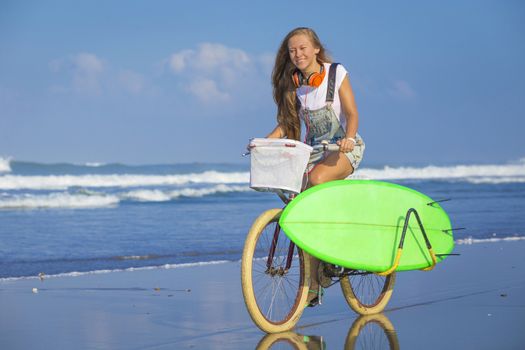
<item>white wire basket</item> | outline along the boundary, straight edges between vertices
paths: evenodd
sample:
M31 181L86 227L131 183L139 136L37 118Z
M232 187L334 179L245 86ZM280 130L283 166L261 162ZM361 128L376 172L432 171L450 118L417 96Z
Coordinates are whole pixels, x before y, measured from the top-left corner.
M255 138L250 141L251 153L250 187L259 191L270 191L274 192L278 190L294 193L299 193L302 187L303 177L312 149L312 147L298 141L286 139L277 139Z

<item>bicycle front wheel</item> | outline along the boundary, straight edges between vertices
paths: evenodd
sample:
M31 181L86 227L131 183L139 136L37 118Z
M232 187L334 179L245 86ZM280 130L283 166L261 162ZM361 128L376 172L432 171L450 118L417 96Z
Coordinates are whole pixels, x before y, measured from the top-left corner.
M308 292L309 274L309 263L301 250L295 247L290 251L290 240L280 229L278 222L283 209L272 209L265 212L256 219L249 232L246 239L241 264L241 278L244 300L248 311L255 324L263 331L269 333L283 332L291 329L298 321L304 309ZM287 261L291 257L291 265L287 269Z
M352 309L359 314L366 315L382 312L391 298L396 277L395 273L386 276L382 276L365 271L353 271L350 275L341 279L341 288L347 302Z

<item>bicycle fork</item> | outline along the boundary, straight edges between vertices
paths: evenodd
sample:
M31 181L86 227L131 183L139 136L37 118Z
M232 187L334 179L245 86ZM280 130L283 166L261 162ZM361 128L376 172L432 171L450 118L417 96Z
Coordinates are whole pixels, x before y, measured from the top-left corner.
M287 273L291 266L295 245L291 240L289 245L288 250L285 267L274 268L272 265L274 259L279 237L281 230L280 226L277 224L275 228L273 237L268 256L266 264L267 268L266 272L272 275L278 275L282 276Z

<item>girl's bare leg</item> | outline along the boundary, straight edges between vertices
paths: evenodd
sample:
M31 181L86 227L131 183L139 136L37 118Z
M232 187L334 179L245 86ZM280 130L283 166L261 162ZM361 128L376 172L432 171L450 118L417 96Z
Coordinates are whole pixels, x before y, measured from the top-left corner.
M354 170L349 160L346 155L340 152L332 152L322 161L317 164L309 174L309 187L324 183L330 181L344 179L353 173Z
M353 173L354 170L349 160L343 153L337 152L333 152L327 156L324 160L317 164L308 176L308 187L310 187L330 181L344 179ZM310 260L310 274L311 278L310 285L310 290L317 291L319 287L318 274L319 260L312 256L305 253L305 254ZM308 302L317 297L316 293L313 292L308 294Z

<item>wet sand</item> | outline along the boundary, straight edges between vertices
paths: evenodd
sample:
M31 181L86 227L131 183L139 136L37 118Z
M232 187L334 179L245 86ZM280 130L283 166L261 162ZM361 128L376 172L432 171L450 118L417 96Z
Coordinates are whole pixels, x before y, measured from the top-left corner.
M449 257L430 272L415 271L399 273L392 298L383 315L361 319L347 306L337 285L327 290L323 305L306 310L293 333L267 336L254 325L246 312L240 286L240 262L172 269L161 269L54 278L17 280L0 282L0 349L240 349L269 348L269 344L280 339L299 348L317 349L323 342L326 349L360 348L365 343L373 348L408 349L523 349L525 342L525 241L457 245L455 252L462 255Z

